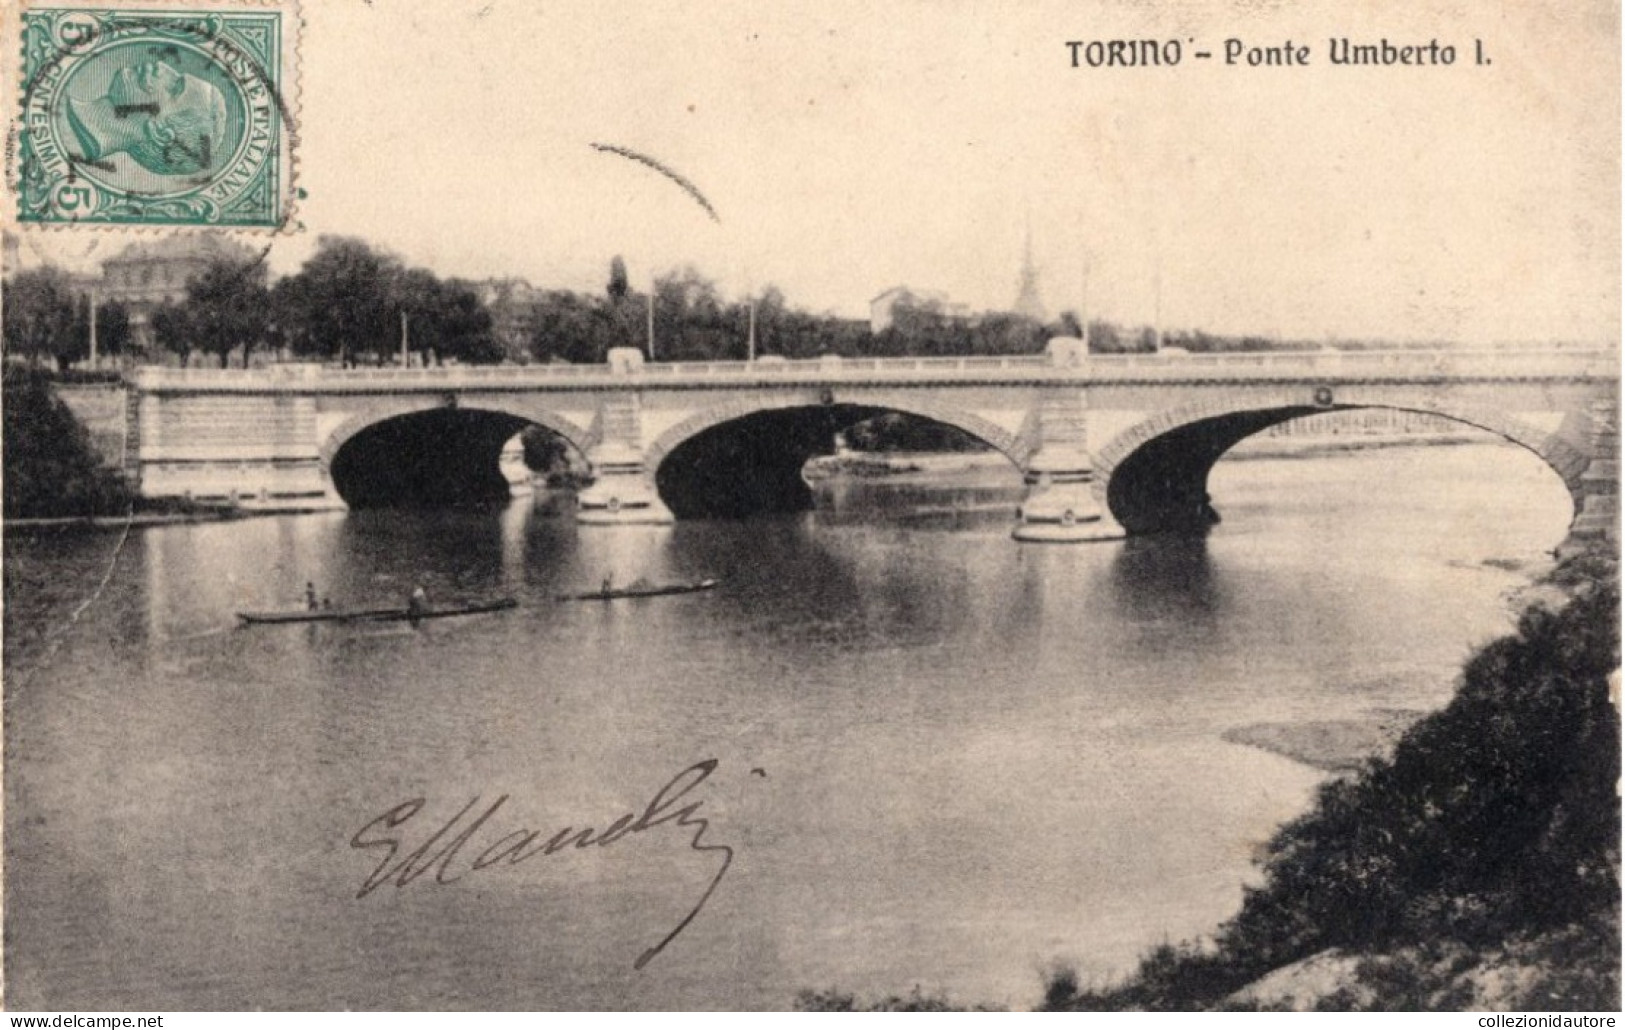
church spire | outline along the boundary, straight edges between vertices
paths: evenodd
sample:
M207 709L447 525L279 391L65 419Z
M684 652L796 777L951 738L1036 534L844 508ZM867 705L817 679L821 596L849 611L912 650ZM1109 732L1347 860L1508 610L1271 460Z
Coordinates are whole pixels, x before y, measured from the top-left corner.
M1013 308L1014 314L1039 322L1046 321L1046 312L1038 291L1038 271L1033 261L1031 225L1029 214L1026 226L1023 261L1019 281L1018 292Z

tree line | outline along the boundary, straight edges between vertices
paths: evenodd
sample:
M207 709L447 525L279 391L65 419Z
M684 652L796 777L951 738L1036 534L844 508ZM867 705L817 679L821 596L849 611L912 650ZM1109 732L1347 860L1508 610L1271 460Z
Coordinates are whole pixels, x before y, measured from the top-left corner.
M4 310L3 337L6 354L26 358L31 364L52 363L65 367L89 357L92 319L92 297L78 288L66 271L49 267L20 273L0 286L0 310ZM98 350L102 353L121 353L127 349L131 340L129 310L119 302L97 303L94 314Z
M394 256L353 238L326 236L298 272L269 285L262 262L214 261L187 285L183 298L156 305L147 316L155 344L189 363L194 354L210 355L224 367L233 356L245 365L256 352L353 365L388 361L400 353L404 341L419 361L499 362L505 355L492 333L492 318L473 284L457 279L442 279L422 268L410 268ZM65 272L49 267L19 273L3 284L6 354L39 363L70 364L89 356L89 302ZM135 343L128 309L120 303L98 305L97 346L101 354L126 354Z
M1050 337L1086 335L1074 312L1046 324L1006 312L967 317L930 298L906 297L892 310L891 325L873 333L868 321L794 308L780 289L769 285L750 297L726 300L714 282L689 265L655 276L650 293L632 291L623 259L613 259L603 292L545 290L506 304L511 323L522 328L518 339L499 340L492 311L475 282L440 277L356 238L325 235L299 271L270 284L262 261L216 261L190 282L181 300L160 304L147 315L155 344L189 363L195 354L246 364L254 354L355 365L390 363L406 348L421 363L602 362L612 347L635 347L657 361L711 361L773 356L786 358L1015 355L1041 352ZM3 285L7 354L66 367L89 356L90 306L81 289L59 268L20 272ZM1154 331L1095 320L1086 326L1090 349L1102 353L1150 351L1160 343ZM1259 337L1223 337L1195 330L1163 336L1160 344L1195 351L1253 350L1297 346ZM95 310L99 353L127 354L135 343L129 309L109 301Z
M584 294L563 290L547 291L535 302L527 358L537 361L602 362L611 347L634 347L656 361L719 361L774 356L797 360L831 354L846 357L887 357L911 355L990 355L1036 353L1062 328L999 312L969 320L949 315L940 304L928 301L898 308L892 325L875 334L867 321L795 308L779 288L769 285L751 297L726 301L715 283L690 265L655 276L650 293L633 292L627 284L624 262L614 259L603 294Z

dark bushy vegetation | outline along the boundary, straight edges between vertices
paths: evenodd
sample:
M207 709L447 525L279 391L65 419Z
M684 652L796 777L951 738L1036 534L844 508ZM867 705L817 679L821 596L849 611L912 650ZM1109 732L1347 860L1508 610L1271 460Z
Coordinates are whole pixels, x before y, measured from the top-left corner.
M988 450L987 444L952 426L904 413L887 413L861 422L846 431L845 436L849 447L854 450L872 452L911 451L934 452L938 451L963 452Z
M1552 1010L1593 1010L1617 1008L1619 996L1617 961L1620 938L1618 920L1610 913L1598 913L1579 923L1556 930L1520 934L1494 948L1476 948L1440 939L1396 952L1359 958L1347 983L1316 999L1315 1008L1322 1011L1456 1011L1485 1006L1476 986L1492 974L1517 970L1516 987L1492 1007Z
M86 369L72 368L57 370L42 367L37 373L50 382L55 383L79 385L116 385L122 381L122 372L111 369Z
M796 1011L811 1012L936 1012L959 1011L996 1011L979 1006L973 1009L951 1003L947 998L939 995L924 995L917 986L908 995L891 995L875 1002L862 1002L851 994L835 990L816 991L806 990L798 994L795 1005Z
M4 486L4 514L6 518L53 517L120 514L128 510L132 497L116 472L102 468L90 444L88 434L63 401L54 394L45 375L29 369L7 367L4 376L3 411Z
M1620 666L1618 563L1591 556L1561 568L1552 580L1570 584L1576 596L1558 613L1536 606L1522 615L1516 633L1485 646L1469 660L1452 703L1408 730L1390 759L1373 760L1357 777L1325 784L1312 811L1279 831L1269 846L1263 886L1247 891L1242 909L1207 945L1162 946L1147 956L1129 982L1102 991L1052 984L1046 1003L1053 1008L1206 1009L1271 970L1333 948L1356 954L1402 954L1411 958L1362 964L1360 975L1386 1004L1420 1003L1422 992L1449 983L1440 961L1428 962L1428 949L1453 948L1479 956L1525 949L1537 964L1560 959L1570 968L1547 994L1583 1009L1619 1005L1620 803L1615 791L1620 767L1619 714L1608 699L1607 675Z

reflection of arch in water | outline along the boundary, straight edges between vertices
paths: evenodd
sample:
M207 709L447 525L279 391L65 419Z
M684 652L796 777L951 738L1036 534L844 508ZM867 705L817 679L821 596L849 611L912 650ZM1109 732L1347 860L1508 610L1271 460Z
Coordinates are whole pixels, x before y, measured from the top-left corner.
M1245 438L1277 424L1310 415L1367 408L1383 408L1438 416L1491 432L1534 453L1567 485L1577 513L1581 496L1580 478L1590 459L1565 439L1500 411L1445 403L1417 405L1369 403L1331 406L1289 405L1237 409L1234 399L1217 399L1164 412L1124 431L1097 452L1097 469L1107 483L1106 498L1112 514L1130 533L1204 529L1217 519L1207 492L1210 469L1225 452Z
M403 603L411 588L420 581L433 600L455 596L499 596L508 591L508 549L515 540L507 529L508 509L494 505L450 508L430 511L360 510L349 512L335 529L332 573L336 583L346 584L354 594L343 601L362 601L370 590L379 592L388 603Z
M653 470L661 498L678 518L734 517L757 513L807 510L812 506L812 493L800 473L808 458L828 453L835 434L869 418L888 413L901 413L956 428L997 450L1020 469L1035 446L1032 441L979 416L926 401L896 403L892 397L863 397L861 401L812 403L800 396L743 399L699 411L663 432L647 450L646 465Z
M1176 620L1183 626L1210 622L1224 601L1224 592L1210 555L1206 538L1199 535L1173 535L1153 538L1141 537L1125 539L1112 561L1109 579L1114 600L1136 621Z
M935 560L918 561L918 554L957 553L957 549L897 545L911 536L885 525L831 533L812 516L679 523L671 528L671 552L686 578L715 574L724 587L705 595L699 610L715 613L714 627L723 632L765 638L770 653L786 642L794 650L805 647L820 653L929 647L978 638L997 639L999 648L1015 647L1043 630L1042 620L1026 617L1034 608L1021 598L1037 586L1025 576L1011 574L1021 552L1007 547L1004 534L985 537L987 562L969 561L962 572Z
M524 429L535 424L552 431L580 453L587 432L566 419L543 412L460 407L443 404L383 414L367 413L354 416L336 426L321 443L321 460L337 492L351 508L402 505L441 505L500 500L509 497L509 484L499 468L503 446Z

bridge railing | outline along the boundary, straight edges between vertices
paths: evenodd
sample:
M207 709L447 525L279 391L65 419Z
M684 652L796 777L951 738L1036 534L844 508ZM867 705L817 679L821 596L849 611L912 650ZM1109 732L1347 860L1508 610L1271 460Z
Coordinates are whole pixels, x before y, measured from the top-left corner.
M1207 381L1226 379L1473 378L1619 378L1619 354L1609 348L1546 350L1346 351L1085 355L1064 363L1047 354L989 357L946 357L770 359L747 362L691 362L614 365L462 365L426 368L337 368L293 363L250 370L146 367L132 371L131 380L141 389L324 389L353 387L460 388L571 385L608 387L632 383L738 383L1053 380L1066 382Z

